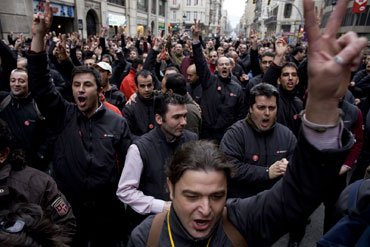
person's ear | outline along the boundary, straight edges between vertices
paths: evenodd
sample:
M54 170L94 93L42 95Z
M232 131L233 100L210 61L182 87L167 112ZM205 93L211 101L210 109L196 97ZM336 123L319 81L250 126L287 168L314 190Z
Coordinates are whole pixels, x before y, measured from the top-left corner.
M155 119L158 125L162 125L163 121L162 116L158 114L156 114L155 117Z
M4 148L4 149L0 151L0 162L1 164L5 162L5 161L8 157L10 153L10 149L11 148L8 147Z
M167 183L169 190L169 192L170 200L173 201L174 195L174 187L172 183L167 176Z

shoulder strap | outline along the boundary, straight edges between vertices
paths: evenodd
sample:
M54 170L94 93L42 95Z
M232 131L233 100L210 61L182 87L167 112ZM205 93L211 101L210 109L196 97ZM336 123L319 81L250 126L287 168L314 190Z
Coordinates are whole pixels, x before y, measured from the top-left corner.
M35 110L37 115L40 120L44 120L45 119L42 115L39 109L35 100L33 99L32 98L32 102L34 109Z
M227 216L227 209L228 208L224 207L223 214L223 228L226 234L231 241L234 247L247 247L247 243L243 236L240 233L236 228L229 220Z
M147 242L147 247L158 247L158 245L159 239L163 224L165 216L166 216L167 212L163 212L158 214L154 217L150 230L149 235Z
M3 111L10 102L11 100L11 96L10 94L7 96L1 101L0 106L0 112Z

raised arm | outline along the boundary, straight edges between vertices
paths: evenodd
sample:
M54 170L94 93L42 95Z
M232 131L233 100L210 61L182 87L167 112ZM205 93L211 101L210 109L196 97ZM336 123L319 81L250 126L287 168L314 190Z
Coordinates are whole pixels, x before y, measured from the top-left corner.
M50 76L46 52L45 53L44 37L52 23L53 15L49 0L46 2L44 13L38 13L33 15L32 31L33 37L31 45L31 51L30 51L28 64L29 84L30 89L36 100L41 112L48 120L53 127L59 129L63 122L66 109L65 101L55 88Z
M200 36L201 30L200 21L195 21L195 22L191 29L192 30L193 42L193 50L196 68L196 70L199 76L199 79L203 88L207 88L212 85L212 81L210 80L211 74L211 72L208 66L208 64L204 56L200 42L199 38Z
M263 192L254 197L245 199L239 205L230 200L228 207L236 209L227 211L234 214L228 216L233 221L241 221L240 230L245 237L249 245L260 246L269 246L290 229L309 216L320 204L328 191L324 190L336 178L349 150L353 144L353 139L347 130L342 128L343 124L340 119L338 108L339 100L344 96L350 77L350 71L359 65L359 53L366 45L368 41L364 38L358 38L356 33L350 32L336 40L336 35L346 11L348 0L339 1L328 22L326 31L321 35L314 14L314 4L312 0L304 0L305 25L309 44L309 59L308 70L309 76L308 97L305 114L303 118L303 130L284 178L277 183L271 190ZM246 216L243 220L240 216Z

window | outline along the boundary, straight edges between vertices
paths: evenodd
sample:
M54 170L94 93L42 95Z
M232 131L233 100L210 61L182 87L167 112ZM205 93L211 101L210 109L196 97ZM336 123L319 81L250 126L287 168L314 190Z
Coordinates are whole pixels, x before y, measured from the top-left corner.
M290 18L292 13L292 4L285 4L284 13L284 18Z
M283 32L290 32L291 28L291 25L281 25L281 30L282 28Z
M186 6L191 6L191 0L186 0Z
M198 14L196 10L194 13L194 19L197 19L198 21Z
M161 16L165 16L165 5L164 0L159 0L159 15Z
M186 11L186 15L185 13L186 17L185 20L188 21L190 21L190 11Z
M177 4L177 0L172 0L172 4L175 5Z
M148 7L147 3L147 0L137 0L137 9L143 11L147 11L147 5Z
M197 6L198 4L198 0L194 0L194 6Z
M172 14L172 20L176 20L176 11L173 11Z
M119 5L125 6L125 0L108 0L109 3L111 3Z
M156 14L156 3L154 2L152 3L151 12L152 14Z

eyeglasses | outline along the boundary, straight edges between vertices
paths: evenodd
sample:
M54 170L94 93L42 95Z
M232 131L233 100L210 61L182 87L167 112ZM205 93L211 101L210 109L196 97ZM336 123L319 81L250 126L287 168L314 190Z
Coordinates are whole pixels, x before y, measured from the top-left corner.
M11 221L1 221L0 224L0 229L8 233L18 233L22 231L24 227L25 223L23 220L16 220L15 222Z

